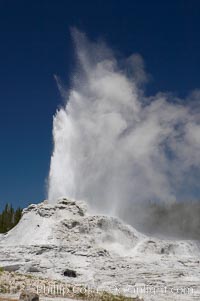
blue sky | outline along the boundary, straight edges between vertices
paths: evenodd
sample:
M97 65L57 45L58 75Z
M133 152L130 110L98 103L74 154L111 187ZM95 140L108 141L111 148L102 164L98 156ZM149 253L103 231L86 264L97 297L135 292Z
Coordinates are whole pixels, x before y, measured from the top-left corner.
M102 38L117 52L125 56L136 52L142 54L147 70L152 76L151 82L147 86L147 93L152 94L158 91L170 91L179 96L185 96L195 89L200 87L200 2L195 0L186 1L182 0L168 1L121 0L115 1L108 0L78 1L64 0L22 1L0 0L0 35L1 39L0 54L0 68L1 72L0 87L0 136L1 140L0 157L0 208L7 202L11 202L15 206L25 206L32 202L39 202L45 198L45 179L47 178L52 147L52 117L56 110L62 103L54 78L54 74L59 75L67 85L73 68L73 50L70 35L70 27L75 26L86 33L90 39Z

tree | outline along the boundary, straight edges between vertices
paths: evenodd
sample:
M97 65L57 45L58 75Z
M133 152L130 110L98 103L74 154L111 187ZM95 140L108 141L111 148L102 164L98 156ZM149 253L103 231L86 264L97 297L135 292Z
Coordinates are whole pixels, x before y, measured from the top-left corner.
M13 228L13 227L17 225L17 224L21 218L22 214L22 210L19 206L15 211L11 204L6 203L6 204L3 210L0 214L0 233L4 233L8 231Z

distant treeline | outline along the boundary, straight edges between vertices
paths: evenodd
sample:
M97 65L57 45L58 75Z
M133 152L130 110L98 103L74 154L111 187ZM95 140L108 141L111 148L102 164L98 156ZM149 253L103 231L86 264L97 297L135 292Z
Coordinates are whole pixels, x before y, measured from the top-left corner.
M22 214L22 210L21 208L17 208L16 211L10 204L6 204L3 210L0 214L0 233L4 233L10 230L11 229L18 223L21 218Z
M166 204L152 203L147 206L148 218L147 216L145 220L146 228L152 233L163 234L168 236L177 238L179 237L185 239L200 239L200 202L195 202L189 201L187 202L178 202L170 204Z
M151 235L166 236L170 238L195 239L200 240L200 201L187 201L171 203L167 203L149 201L135 204L129 209L129 216L124 215L124 219L134 226L140 231L144 232Z

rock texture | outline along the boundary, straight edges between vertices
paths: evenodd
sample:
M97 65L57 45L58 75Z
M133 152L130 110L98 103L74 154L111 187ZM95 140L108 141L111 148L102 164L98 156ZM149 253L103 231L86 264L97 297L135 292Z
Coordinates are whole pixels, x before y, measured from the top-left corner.
M33 292L26 290L24 291L22 291L19 298L19 301L39 301L39 295Z
M76 284L89 285L100 290L106 290L133 296L140 295L146 300L199 300L200 262L199 243L195 241L178 241L162 240L145 236L116 218L105 216L97 216L89 214L85 202L73 201L63 198L54 205L50 204L46 201L37 205L31 205L24 210L22 219L17 226L5 235L0 235L0 266L6 270L32 274L42 277L47 277ZM73 275L69 273L65 271L72 271Z

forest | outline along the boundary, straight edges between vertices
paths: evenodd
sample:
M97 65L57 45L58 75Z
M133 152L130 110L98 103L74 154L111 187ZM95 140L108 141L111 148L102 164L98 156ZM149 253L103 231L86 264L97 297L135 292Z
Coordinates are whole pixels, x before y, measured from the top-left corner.
M14 227L18 223L21 218L22 214L22 210L19 206L17 209L14 209L12 205L7 203L4 208L0 214L0 233L5 233Z

